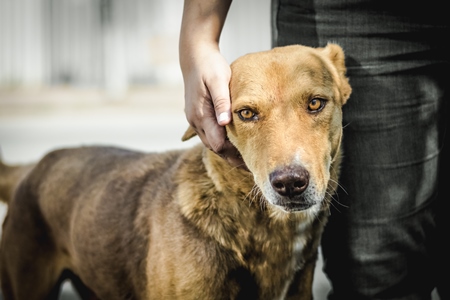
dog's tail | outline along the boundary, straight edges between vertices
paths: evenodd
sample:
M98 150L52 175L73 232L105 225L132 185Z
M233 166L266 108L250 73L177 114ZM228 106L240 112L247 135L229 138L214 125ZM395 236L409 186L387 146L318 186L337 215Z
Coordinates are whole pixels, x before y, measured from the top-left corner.
M4 163L0 154L0 200L8 204L13 195L14 191L20 182L29 172L33 168L34 164L22 165L8 165Z

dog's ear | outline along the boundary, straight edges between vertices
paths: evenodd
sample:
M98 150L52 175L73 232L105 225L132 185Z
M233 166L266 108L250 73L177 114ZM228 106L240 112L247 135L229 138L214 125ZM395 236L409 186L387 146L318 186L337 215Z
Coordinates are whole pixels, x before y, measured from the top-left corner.
M183 135L181 140L184 141L186 141L193 137L197 135L197 134L193 127L191 126L190 125Z
M343 102L344 105L350 96L352 90L347 77L346 76L345 56L343 49L339 45L332 43L328 43L324 49L325 53L337 69L340 78L341 84L340 88Z

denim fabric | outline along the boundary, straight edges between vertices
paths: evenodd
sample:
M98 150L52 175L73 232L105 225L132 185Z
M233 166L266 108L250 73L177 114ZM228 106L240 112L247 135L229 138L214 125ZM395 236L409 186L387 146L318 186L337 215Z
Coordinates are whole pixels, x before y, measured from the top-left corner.
M344 158L340 181L341 187L333 203L332 212L322 240L322 249L325 265L324 269L332 284L333 289L330 299L430 299L431 290L437 286L442 299L450 299L444 273L448 268L448 245L444 243L448 235L443 228L449 226L443 202L449 200L445 183L439 173L449 169L444 163L444 154L449 161L449 124L449 59L450 51L447 41L450 36L449 18L446 14L445 1L432 0L428 2L371 0L308 0L304 1L274 0L272 13L274 46L294 44L322 47L328 42L338 43L344 49L350 82L353 92L344 109Z

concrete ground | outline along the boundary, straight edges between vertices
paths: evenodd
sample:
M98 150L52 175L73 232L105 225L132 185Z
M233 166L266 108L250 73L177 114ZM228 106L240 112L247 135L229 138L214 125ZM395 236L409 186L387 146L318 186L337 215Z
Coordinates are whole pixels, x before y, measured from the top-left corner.
M181 143L181 137L188 125L183 110L184 104L182 87L158 87L136 88L124 97L111 97L98 90L76 90L64 87L52 89L16 90L0 91L0 147L3 160L8 164L35 162L47 152L56 148L98 144L119 146L144 151L161 151L188 147L201 141L197 138ZM314 283L314 295L316 300L324 300L331 287L321 270L322 262L321 257L317 265ZM63 287L60 299L69 300L79 299L67 282ZM5 217L6 205L0 205L0 221Z

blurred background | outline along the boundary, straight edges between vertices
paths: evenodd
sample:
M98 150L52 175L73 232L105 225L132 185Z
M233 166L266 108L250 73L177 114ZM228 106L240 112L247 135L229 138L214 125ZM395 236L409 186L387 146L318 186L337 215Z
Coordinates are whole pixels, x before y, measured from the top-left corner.
M99 144L119 146L142 151L163 151L168 149L188 147L201 141L197 138L181 143L181 136L188 125L184 115L183 83L178 61L178 40L183 8L183 0L0 0L0 148L2 160L9 164L27 163L37 160L49 151L57 148ZM270 49L271 45L270 18L270 0L246 0L232 2L221 40L221 51L229 62L246 53ZM321 270L322 262L321 258L318 263L314 285L315 299L324 300L330 287ZM63 287L61 299L79 299L67 282ZM0 208L0 222L4 217L7 208L3 204Z
M0 0L0 84L4 87L42 87L66 85L78 87L92 87L103 88L115 96L122 96L128 89L136 86L160 84L181 85L181 78L178 65L178 37L183 6L182 0L54 0ZM222 53L231 61L245 53L270 48L270 0L246 0L233 3L222 37Z
M178 40L183 8L183 0L23 0L0 0L0 145L4 161L17 162L37 159L50 148L96 142L119 144L148 151L176 145L181 146L180 138L186 124L183 111L184 103L182 77L178 62ZM246 0L233 3L221 38L221 50L230 63L241 54L270 49L270 0Z

